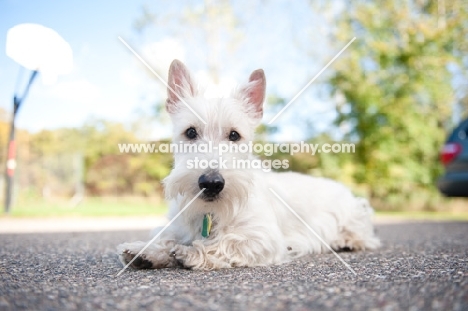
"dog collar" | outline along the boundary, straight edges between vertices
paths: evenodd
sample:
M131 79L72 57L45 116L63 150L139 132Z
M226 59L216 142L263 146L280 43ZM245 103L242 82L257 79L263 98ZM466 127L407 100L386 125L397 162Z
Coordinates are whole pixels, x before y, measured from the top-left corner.
M212 223L212 215L208 213L209 214L204 214L204 216L202 226L202 231L201 233L204 238L210 237L209 236L211 231Z

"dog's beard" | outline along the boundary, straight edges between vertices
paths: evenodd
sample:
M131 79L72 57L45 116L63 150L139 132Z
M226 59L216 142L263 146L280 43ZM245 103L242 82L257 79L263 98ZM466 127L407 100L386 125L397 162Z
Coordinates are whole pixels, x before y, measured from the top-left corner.
M224 189L216 196L212 198L208 198L202 194L193 202L189 208L193 213L207 213L222 214L228 217L236 214L245 206L248 200L249 190L253 184L254 172L249 170L229 169L219 170L225 181ZM176 200L180 210L193 199L200 191L198 183L199 177L207 170L197 169L188 169L183 165L176 165L169 175L164 179L165 195L167 200Z

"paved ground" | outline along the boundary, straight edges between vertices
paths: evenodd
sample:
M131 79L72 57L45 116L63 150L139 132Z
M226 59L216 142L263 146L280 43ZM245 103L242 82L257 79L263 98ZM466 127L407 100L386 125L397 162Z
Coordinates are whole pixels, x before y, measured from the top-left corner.
M468 310L468 223L406 223L400 224L377 225L377 229L384 243L383 248L378 252L346 253L339 254L359 273L356 278L331 254L313 256L285 265L262 268L244 268L207 272L180 270L139 271L129 270L119 277L115 277L121 266L113 252L114 246L121 242L142 239L147 236L147 231L88 233L0 234L0 310L95 310L99 309L120 310L157 310L161 309L180 310L288 310L328 309L335 310L361 310L365 309L386 310Z

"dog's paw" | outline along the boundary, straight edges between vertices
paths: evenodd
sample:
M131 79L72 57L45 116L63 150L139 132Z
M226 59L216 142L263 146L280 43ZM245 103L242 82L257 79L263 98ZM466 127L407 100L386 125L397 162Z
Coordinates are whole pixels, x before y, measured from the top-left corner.
M148 260L144 254L139 255L136 259L134 259L137 254L138 253L134 253L129 250L125 250L119 255L122 263L126 265L131 262L132 262L130 266L133 268L138 269L152 269L153 267L153 263L149 260Z
M133 260L130 266L136 269L149 269L153 268L153 264L151 260L147 258L147 254L141 254L134 260L135 256L145 247L146 243L140 241L138 242L120 244L117 248L117 254L119 255L119 259L123 265L127 265L129 263Z
M182 268L190 269L195 268L196 264L193 259L194 259L194 252L192 248L188 246L182 245L176 245L171 249L170 254L170 256L173 257L178 266Z
M200 270L213 270L232 267L229 262L227 262L225 258L219 258L213 254L209 254L203 246L200 247L201 243L194 242L192 246L179 245L175 245L170 251L170 255L179 266L187 269Z
M178 267L180 267L174 257L170 256L170 251L174 245L174 241L163 241L163 242L150 245L148 247L146 242L136 242L120 244L117 248L117 253L122 264L126 265L130 262L136 257L137 258L131 263L131 267L138 269L156 269ZM147 247L144 252L137 257L135 256L145 247Z

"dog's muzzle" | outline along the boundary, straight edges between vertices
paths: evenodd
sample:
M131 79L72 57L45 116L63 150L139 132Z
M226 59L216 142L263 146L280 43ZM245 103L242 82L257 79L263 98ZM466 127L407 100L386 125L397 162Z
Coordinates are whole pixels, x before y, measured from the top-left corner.
M199 188L201 189L205 188L205 191L203 192L203 196L207 201L211 201L215 199L222 190L223 190L225 182L223 176L218 172L210 172L200 176L198 182Z

